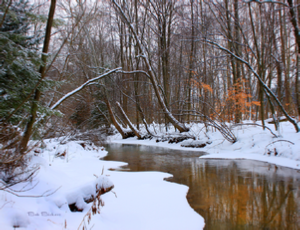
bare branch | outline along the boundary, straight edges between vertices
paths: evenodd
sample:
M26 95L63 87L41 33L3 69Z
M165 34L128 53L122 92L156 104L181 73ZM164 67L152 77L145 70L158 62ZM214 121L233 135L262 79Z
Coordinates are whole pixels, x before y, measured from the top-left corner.
M52 195L61 188L61 186L59 187L53 191L51 193L50 190L45 191L43 194L39 195L21 195L16 192L23 192L21 191L14 191L10 189L5 189L4 191L9 193L15 196L19 197L32 198L36 198L47 197Z
M232 126L237 126L250 125L262 127L268 129L273 136L277 138L278 136L274 133L273 132L269 127L262 125L261 125L254 123L244 123L246 124L238 123L240 124L235 124Z
M296 144L292 142L287 140L278 140L276 141L275 141L267 145L266 147L277 142L287 142L293 145L294 145Z
M300 132L300 129L295 119L294 119L288 115L288 114L281 103L276 96L271 90L264 82L259 75L247 61L232 52L226 48L217 43L207 39L204 39L205 43L206 41L207 43L217 47L222 50L228 53L238 60L245 64L255 76L265 89L272 97L276 102L281 110L284 114L288 121L292 123L294 125L296 132Z
M286 7L289 7L289 5L283 2L270 0L258 1L260 0L251 0L247 1L243 0L244 3L249 3L254 2L260 4L267 3L271 3L278 4L282 5Z
M81 90L86 86L93 82L103 78L111 74L116 72L122 68L120 67L117 68L112 70L87 81L83 84L75 89L68 93L60 99L52 106L51 107L52 110L59 106L63 101L72 96Z

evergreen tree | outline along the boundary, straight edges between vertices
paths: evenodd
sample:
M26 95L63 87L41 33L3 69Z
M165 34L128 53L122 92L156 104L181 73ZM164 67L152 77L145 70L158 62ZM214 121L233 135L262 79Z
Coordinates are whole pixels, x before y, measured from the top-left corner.
M38 69L41 63L41 59L37 48L40 40L37 36L30 35L32 12L31 14L32 7L27 0L12 1L11 4L4 4L0 5L0 19L2 23L0 30L0 121L5 120L10 113L27 97L34 88L40 76ZM24 104L10 120L11 123L16 123L26 116L30 106L29 101Z

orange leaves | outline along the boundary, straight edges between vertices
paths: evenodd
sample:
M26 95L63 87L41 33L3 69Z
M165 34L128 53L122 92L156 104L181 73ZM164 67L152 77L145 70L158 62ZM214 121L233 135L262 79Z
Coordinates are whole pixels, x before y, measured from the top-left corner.
M197 75L197 72L192 70L191 72L193 75ZM193 78L193 80L194 80L194 79Z
M233 102L235 104L239 104L241 105L249 103L247 100L249 98L251 98L251 95L244 92L242 88L233 88L228 90L228 96L226 100L229 101Z
M261 103L257 101L253 101L251 102L253 105L260 106L261 106Z
M213 119L217 116L224 120L230 121L235 120L237 121L241 119L246 119L252 116L255 112L254 106L260 106L260 102L252 100L252 95L249 93L248 84L245 79L240 79L232 85L227 90L220 93L223 97L219 102L214 103L213 114L210 110L210 118ZM196 94L200 94L203 92L212 94L214 89L208 84L200 81L200 77L198 73L194 71L189 72L196 77L194 78L188 79L188 84L192 90L192 93ZM210 96L206 94L206 98L210 98Z
M212 93L213 91L214 90L210 87L211 86L203 82L198 81L194 79L190 79L190 86L191 88L195 87L199 89L203 89L207 92L208 92ZM190 73L195 76L198 77L200 77L198 73L196 71L192 70L191 69Z
M213 90L208 84L202 83L201 84L202 88L205 90L210 92L211 94L213 91Z
M199 82L194 79L191 79L192 84L199 89L201 88L208 92L212 93L213 91L214 90L210 87L211 86L202 82Z
M259 106L260 106L260 102L256 101L251 101L250 99L252 98L251 94L247 93L246 94L247 88L245 85L245 80L238 80L228 91L228 95L226 101L233 105L233 110L237 110L238 108L239 112L240 112L244 114L249 112L250 107L254 105Z
M253 110L253 106L260 106L260 102L256 101L252 101L252 95L247 91L249 91L245 80L240 79L227 90L227 94L225 95L224 96L224 100L220 104L216 105L215 111L219 114L221 118L225 120L230 121L234 120L236 116L241 116L242 119L252 115L256 112L254 111ZM246 114L246 117L242 116Z

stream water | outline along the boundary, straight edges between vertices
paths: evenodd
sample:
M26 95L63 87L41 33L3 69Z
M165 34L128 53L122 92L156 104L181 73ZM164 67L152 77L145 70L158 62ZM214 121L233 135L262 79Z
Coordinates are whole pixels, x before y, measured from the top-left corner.
M187 197L190 206L205 219L206 230L256 230L260 229L265 230L300 230L300 171L290 169L261 162L245 160L222 160L200 159L199 156L205 154L202 152L196 152L173 150L155 147L135 145L109 144L106 147L109 153L103 160L123 161L128 163L128 165L117 170L136 171L158 171L171 173L174 177L165 179L167 180L189 186L189 191Z

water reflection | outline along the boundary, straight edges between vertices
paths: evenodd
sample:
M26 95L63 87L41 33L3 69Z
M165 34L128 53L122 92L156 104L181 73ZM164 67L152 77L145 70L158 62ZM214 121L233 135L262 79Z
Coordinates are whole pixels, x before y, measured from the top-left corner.
M158 171L167 172L173 174L174 178L168 178L168 181L184 184L190 187L187 198L191 206L201 215L205 218L206 225L205 229L238 229L262 229L266 230L285 229L292 230L300 229L300 172L298 171L259 162L239 160L206 160L197 158L204 153L198 152L186 152L146 146L110 144L106 146L109 153L105 160L123 161L129 163L124 169L132 171Z

